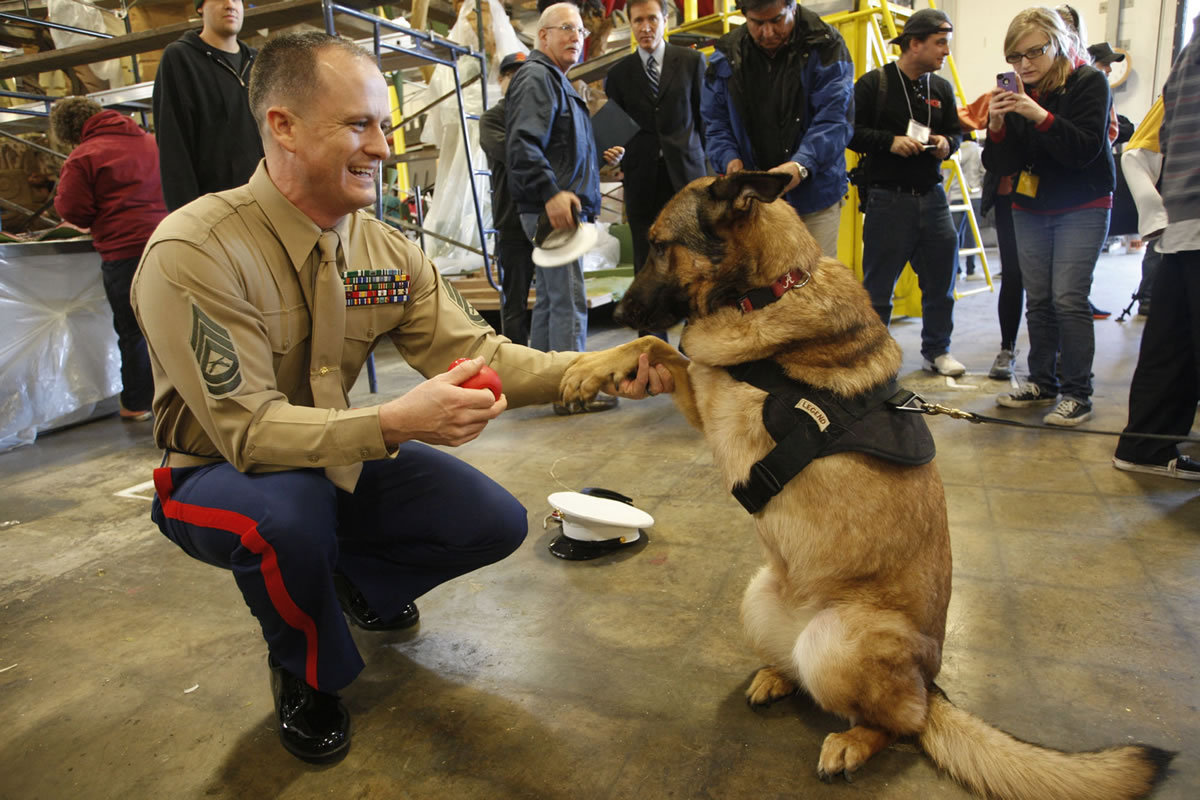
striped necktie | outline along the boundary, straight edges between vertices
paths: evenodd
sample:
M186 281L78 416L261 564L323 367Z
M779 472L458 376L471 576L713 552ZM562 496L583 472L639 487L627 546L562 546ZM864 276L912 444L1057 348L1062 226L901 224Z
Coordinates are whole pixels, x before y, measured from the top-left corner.
M647 73L649 80L652 94L657 96L659 89L659 71L657 63L653 55L649 55L646 64Z

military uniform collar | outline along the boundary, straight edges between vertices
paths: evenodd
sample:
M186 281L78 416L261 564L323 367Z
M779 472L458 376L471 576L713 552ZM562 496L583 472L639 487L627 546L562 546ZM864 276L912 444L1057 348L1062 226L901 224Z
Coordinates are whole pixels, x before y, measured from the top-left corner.
M249 181L249 190L262 210L286 251L294 269L299 273L308 262L322 231L320 227L282 195L269 176L264 158ZM349 249L349 234L351 214L344 217L332 228L338 235L347 258Z

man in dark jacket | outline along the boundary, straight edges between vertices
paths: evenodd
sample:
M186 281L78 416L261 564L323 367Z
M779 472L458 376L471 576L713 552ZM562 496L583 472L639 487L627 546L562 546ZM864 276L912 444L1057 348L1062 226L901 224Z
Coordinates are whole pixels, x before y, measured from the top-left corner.
M706 174L700 103L705 59L697 50L667 44L663 39L666 26L665 0L631 0L626 9L637 41L637 50L616 63L609 72L605 84L608 99L622 108L640 127L621 154L625 206L631 233L635 275L642 267L649 252L648 229L672 196L690 182ZM666 332L654 332L664 339Z
M600 211L598 160L588 107L569 82L565 72L581 58L586 34L577 5L565 2L552 5L543 12L538 25L538 46L515 76L506 99L507 159L510 187L527 235L533 239L539 215L544 212L553 228L560 230L573 227L575 214L581 222L592 222ZM531 321L530 346L543 351L586 350L587 306L581 259L561 266L536 268L536 298ZM613 407L617 399L602 395L581 410L598 411ZM554 405L559 414L571 413L566 406Z
M168 209L174 210L204 194L243 185L251 176L263 154L260 135L249 108L247 82L256 51L236 39L243 25L243 0L196 0L196 8L201 14L204 26L200 32L190 31L166 47L158 69L153 92L153 107L164 195Z
M529 290L533 277L532 244L523 229L509 188L506 161L505 96L516 72L526 61L526 54L518 52L505 55L498 69L502 98L480 116L480 144L487 157L491 174L493 223L497 231L497 256L500 266L504 300L501 332L515 343L524 345L528 343L527 307Z
M739 0L738 7L748 22L717 41L706 74L701 106L706 126L706 150L713 170L728 174L745 168L783 173L791 177L786 196L827 255L836 256L841 201L846 189L845 151L853 131L853 63L841 35L813 12L797 6L793 0Z
M921 9L911 16L894 42L903 50L898 60L866 74L855 85L855 130L849 148L866 155L867 199L863 236L863 283L884 325L890 322L895 285L906 263L911 263L921 288L922 318L921 352L925 369L949 376L963 375L966 368L949 353L957 262L957 237L941 180L940 165L960 147L961 131L953 88L946 80L932 73L941 68L948 53L953 27L948 17L937 9Z

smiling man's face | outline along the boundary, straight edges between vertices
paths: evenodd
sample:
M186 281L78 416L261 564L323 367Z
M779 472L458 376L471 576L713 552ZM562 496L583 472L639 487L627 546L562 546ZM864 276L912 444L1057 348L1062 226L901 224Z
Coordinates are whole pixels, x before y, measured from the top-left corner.
M298 203L323 227L375 201L376 176L390 152L383 129L390 124L390 105L386 82L373 62L330 47L317 55L318 85L302 108L291 111L297 120L295 128L297 165L301 172L302 200Z

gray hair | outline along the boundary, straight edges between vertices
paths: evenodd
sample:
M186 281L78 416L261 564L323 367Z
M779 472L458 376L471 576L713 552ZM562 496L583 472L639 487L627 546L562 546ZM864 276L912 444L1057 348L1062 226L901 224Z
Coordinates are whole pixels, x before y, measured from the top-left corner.
M579 6L572 2L560 2L549 6L544 10L539 18L537 31L554 27L553 22L564 9L573 11L578 15L583 16Z

